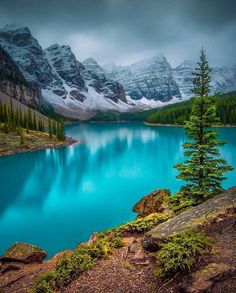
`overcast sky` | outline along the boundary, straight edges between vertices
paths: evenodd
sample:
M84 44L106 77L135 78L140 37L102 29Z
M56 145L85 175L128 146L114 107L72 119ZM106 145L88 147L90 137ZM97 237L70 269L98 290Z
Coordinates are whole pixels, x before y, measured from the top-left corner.
M236 0L0 0L0 26L13 23L28 26L32 33L39 41L42 46L46 47L54 43L69 44L80 61L92 56L101 64L109 63L126 64L151 56L156 53L163 52L173 67L186 59L192 59L197 58L202 44L207 51L210 64L223 65L236 64Z

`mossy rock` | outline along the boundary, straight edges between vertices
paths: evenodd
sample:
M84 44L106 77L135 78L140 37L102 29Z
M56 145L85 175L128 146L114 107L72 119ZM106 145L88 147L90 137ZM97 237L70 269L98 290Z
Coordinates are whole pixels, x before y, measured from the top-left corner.
M14 243L0 259L1 263L12 262L21 262L29 264L30 263L40 263L44 260L47 255L47 253L42 249L38 247L31 244L23 243Z
M146 233L145 237L142 242L144 248L150 251L157 251L160 245L167 240L172 236L179 232L183 232L189 229L193 229L207 225L211 220L216 219L220 215L226 214L234 211L234 209L236 206L236 187L229 189L223 193L214 197L199 205L195 207L188 209L174 217L159 225Z
M137 203L135 205L132 209L133 211L137 213L141 216L143 217L153 213L167 213L167 212L171 213L170 208L169 210L168 202L170 197L170 193L169 190L165 189L158 189L149 194L145 196Z

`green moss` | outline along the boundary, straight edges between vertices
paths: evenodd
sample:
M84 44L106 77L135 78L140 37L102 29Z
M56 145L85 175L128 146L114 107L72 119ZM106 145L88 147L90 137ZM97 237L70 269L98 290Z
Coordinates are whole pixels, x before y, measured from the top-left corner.
M81 273L91 268L99 258L105 257L115 249L121 247L123 244L121 238L117 235L120 233L108 233L99 233L96 240L93 243L79 247L70 253L62 257L57 263L55 269L47 274L41 276L36 283L32 293L51 293L55 290L70 283L74 279Z
M141 233L146 232L150 230L159 224L168 220L171 216L168 214L162 214L155 213L143 218L139 218L134 221L130 222L119 227L118 230L120 232L131 232Z
M204 253L210 246L212 242L211 238L207 237L204 233L192 230L187 230L189 231L181 232L172 237L168 242L163 244L161 248L157 253L157 258L158 264L157 275L161 277L169 277L177 272L182 271L189 270L196 261L198 257Z
M56 292L52 289L55 288L55 273L54 271L50 271L46 273L45 273L38 278L36 282L35 287L29 292L32 293L52 293Z
M78 249L77 249L70 254L60 259L57 264L55 270L55 284L57 288L61 288L60 287L68 284L69 283L77 276L82 272L86 270L91 268L93 266L94 262L91 256L87 253Z

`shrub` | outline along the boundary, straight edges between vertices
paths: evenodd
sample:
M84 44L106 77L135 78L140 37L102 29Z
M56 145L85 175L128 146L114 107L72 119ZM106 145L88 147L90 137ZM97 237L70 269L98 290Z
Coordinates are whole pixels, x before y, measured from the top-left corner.
M105 257L115 249L121 247L123 244L118 232L113 232L107 232L99 233L95 242L84 246L80 246L71 253L64 256L58 261L54 270L42 275L37 281L33 290L32 289L32 293L53 293L55 288L59 288L68 284L81 273L86 270L90 269L94 264L96 260L100 258Z
M94 263L94 262L90 255L82 252L78 249L77 249L70 254L65 256L58 261L55 270L55 283L58 288L62 286L66 285L72 281L78 274L90 268L91 268Z
M204 253L210 246L212 242L211 238L207 237L204 233L191 230L187 230L189 231L181 232L172 237L168 242L163 244L161 248L157 253L158 268L157 271L158 276L163 277L169 277L175 273L179 271L189 270L196 261L198 257Z
M35 286L33 289L30 293L54 293L53 287L54 289L55 287L55 272L53 271L48 271L50 272L45 273L38 278L36 282Z
M146 232L150 230L160 223L164 222L170 218L170 215L166 214L162 214L154 213L150 215L143 218L139 218L134 221L128 223L121 226L116 229L121 232L135 232L139 233Z

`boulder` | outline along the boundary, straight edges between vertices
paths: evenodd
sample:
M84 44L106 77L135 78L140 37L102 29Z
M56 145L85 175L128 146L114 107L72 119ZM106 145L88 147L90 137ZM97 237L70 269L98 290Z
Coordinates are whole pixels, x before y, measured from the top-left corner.
M13 262L21 262L29 264L32 263L41 263L47 255L47 253L42 249L36 246L30 244L24 243L15 243L10 247L4 255L0 258L0 262L2 263Z
M223 193L214 197L195 207L190 208L165 222L160 224L156 227L146 233L144 238L142 241L143 248L150 251L157 251L162 243L166 241L176 234L176 233L183 232L190 229L196 229L209 223L213 220L218 218L221 215L223 215L233 211L236 207L236 187L229 189Z
M158 189L149 194L145 196L137 203L135 205L132 209L135 212L139 214L139 216L146 216L152 213L158 213L171 212L168 205L168 200L170 197L170 192L166 189Z
M209 264L203 268L191 274L190 276L183 280L180 286L183 292L188 293L200 293L211 292L211 288L212 288L215 282L224 280L226 278L231 276L231 275L235 270L235 268L223 263L211 263Z

